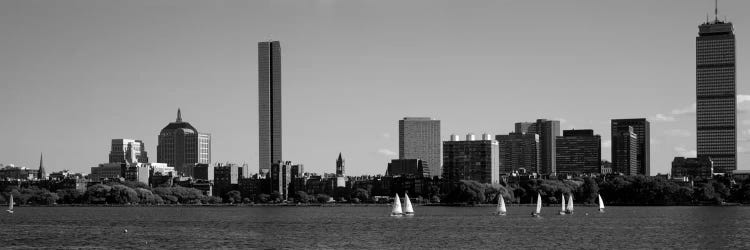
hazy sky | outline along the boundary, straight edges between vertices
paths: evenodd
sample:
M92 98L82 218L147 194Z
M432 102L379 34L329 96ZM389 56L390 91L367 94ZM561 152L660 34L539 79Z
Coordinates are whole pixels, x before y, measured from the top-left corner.
M386 164L398 152L398 120L406 116L428 116L441 120L443 140L451 134L512 132L514 122L540 118L561 119L563 128L592 129L603 137L602 158L610 160L610 119L648 117L652 123L652 174L668 172L674 155L695 155L695 38L698 26L714 8L712 0L631 1L598 0L582 1L381 1L359 0L334 1L72 0L0 0L0 132L0 163L37 167L40 152L44 152L47 171L67 169L88 173L91 167L107 161L111 138L144 139L151 160L155 162L158 131L175 119L178 106L185 119L202 132L212 133L213 162L248 162L257 173L258 152L257 89L257 42L271 39L282 41L283 158L304 164L308 172L335 172L335 158L342 151L349 175L385 173ZM750 94L745 77L749 58L750 0L722 0L719 12L736 26L739 94ZM740 104L739 123L740 169L749 169L750 157L750 101Z

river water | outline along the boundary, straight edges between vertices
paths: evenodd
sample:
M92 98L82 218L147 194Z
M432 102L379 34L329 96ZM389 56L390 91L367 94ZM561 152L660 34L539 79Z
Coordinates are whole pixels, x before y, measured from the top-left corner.
M608 207L605 213L598 213L594 207L579 207L573 215L557 216L557 207L544 207L541 218L529 217L532 207L510 207L508 216L492 216L493 207L416 207L416 217L388 217L389 207L334 206L330 207L17 207L14 214L0 213L0 248L139 248L152 249L175 248L304 248L347 249L370 248L384 249L401 248L424 249L428 248L475 249L499 248L510 249L571 248L582 249L686 248L691 249L750 248L750 207Z

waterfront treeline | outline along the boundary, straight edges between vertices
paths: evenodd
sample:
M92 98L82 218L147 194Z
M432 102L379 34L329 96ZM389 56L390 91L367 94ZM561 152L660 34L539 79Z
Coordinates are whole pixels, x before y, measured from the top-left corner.
M589 177L564 180L535 179L519 180L497 184L489 184L466 180L450 183L434 183L427 187L429 194L412 196L416 203L459 204L470 205L495 203L501 194L508 203L524 204L535 202L538 193L542 195L543 202L549 204L560 203L559 198L564 195L572 194L577 204L595 204L600 193L608 205L701 205L735 203L750 203L750 179L739 183L724 177L686 182L678 182L657 177L637 176L610 176L608 177ZM206 196L202 190L180 186L164 187L150 187L142 183L125 181L91 185L84 190L76 189L61 189L53 191L34 186L18 187L10 186L3 189L0 202L7 203L8 197L12 194L17 204L42 205L65 204L136 204L151 205L174 204L211 204L324 203L388 203L393 195L383 196L371 186L359 187L338 187L327 193L309 194L303 191L292 191L286 201L279 192L244 195L239 190L231 190L219 196Z

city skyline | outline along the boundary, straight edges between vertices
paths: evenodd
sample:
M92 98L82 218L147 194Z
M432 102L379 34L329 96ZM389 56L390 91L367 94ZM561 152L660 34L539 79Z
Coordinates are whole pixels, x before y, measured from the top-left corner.
M0 2L0 30L9 35L0 52L10 56L0 61L4 83L0 106L5 121L0 128L8 132L9 144L1 146L0 163L33 167L40 151L47 155L45 169L50 172L66 169L83 172L101 162L112 138L142 138L147 151L156 152L154 135L172 116L178 106L190 112L191 121L212 134L214 162L257 163L257 142L257 122L253 113L255 88L253 44L272 37L285 43L284 72L285 85L284 161L303 163L310 172L332 172L331 156L341 151L346 156L350 175L383 174L389 161L397 158L398 134L394 121L407 116L428 116L442 121L441 140L446 141L449 134L477 133L504 134L513 131L513 123L541 118L561 121L560 129L592 129L603 138L610 138L609 119L647 117L652 123L652 148L651 174L667 173L674 155L695 157L695 35L705 13L713 12L713 1L687 1L592 4L584 6L561 3L490 3L491 11L456 8L453 3L437 2L423 17L442 30L419 30L417 37L400 32L417 29L424 22L407 16L425 2L405 3L402 10L389 10L373 3L314 2L312 13L296 10L284 2L267 5L268 14L255 12L251 20L286 11L299 14L299 19L263 27L247 22L232 26L253 8L239 2L228 2L203 15L190 15L211 5L203 2L183 3L186 9L174 11L175 22L159 17L170 8L169 2L125 6L121 3L102 1L104 7L82 6L95 10L89 15L76 15L80 10L64 6L19 2ZM746 161L750 120L741 113L750 99L740 71L737 86L739 116L737 129L739 170ZM744 1L721 1L720 16L728 15L739 37L750 29L750 21L734 10L748 6ZM111 93L126 93L139 88L139 101L113 112ZM379 15L350 16L352 7L373 6L375 13L392 15L394 20L379 24L374 21ZM522 112L513 111L525 97L512 89L538 90L537 106L525 104ZM109 12L121 7L159 25L138 30L142 21ZM54 40L29 27L51 30L60 25L71 25L70 34L54 33ZM444 22L437 15L448 10L459 16L473 12L478 21L459 20L449 15ZM569 35L555 30L565 23L586 25ZM748 57L742 38L738 38L737 62L743 63ZM361 24L375 34L385 34L385 40L353 31ZM455 39L483 49L473 50L455 49ZM39 19L25 24L9 21L26 14ZM204 20L209 29L192 28L179 22L198 22ZM610 160L609 139L603 139L602 158ZM532 41L518 40L507 35L524 31ZM344 36L323 24L333 24L356 37ZM507 27L514 20L525 20L525 27ZM311 38L305 27L322 33L320 38ZM459 29L472 24L485 25L479 30ZM402 29L388 30L399 21L406 21ZM144 41L121 40L130 36L143 37ZM438 35L445 32L464 37L454 38ZM550 36L558 38L555 44L543 41ZM412 49L387 52L401 45ZM330 44L338 38L347 42L334 46ZM540 71L555 77L529 75ZM561 8L560 15L543 10ZM561 65L573 59L579 66ZM49 126L49 120L59 121L56 127ZM416 95L423 103L410 103ZM654 40L639 41L641 34ZM71 141L82 146L73 148L67 144ZM628 103L635 94L639 103ZM390 94L389 104L380 100ZM210 29L230 25L233 29ZM453 61L471 61L460 66ZM108 33L110 28L125 34ZM39 17L47 9L49 17ZM246 35L229 32L243 30ZM402 66L415 72L401 71ZM94 17L103 24L93 24ZM557 17L563 22L550 22ZM622 12L607 12L611 8Z

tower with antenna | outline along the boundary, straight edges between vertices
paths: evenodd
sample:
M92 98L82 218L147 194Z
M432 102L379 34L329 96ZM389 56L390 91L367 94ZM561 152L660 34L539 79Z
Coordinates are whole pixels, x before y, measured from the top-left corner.
M737 169L737 130L736 81L736 42L732 23L718 19L718 0L715 0L714 21L699 25L699 32L696 43L696 112L697 158L713 161L713 173L730 173Z

